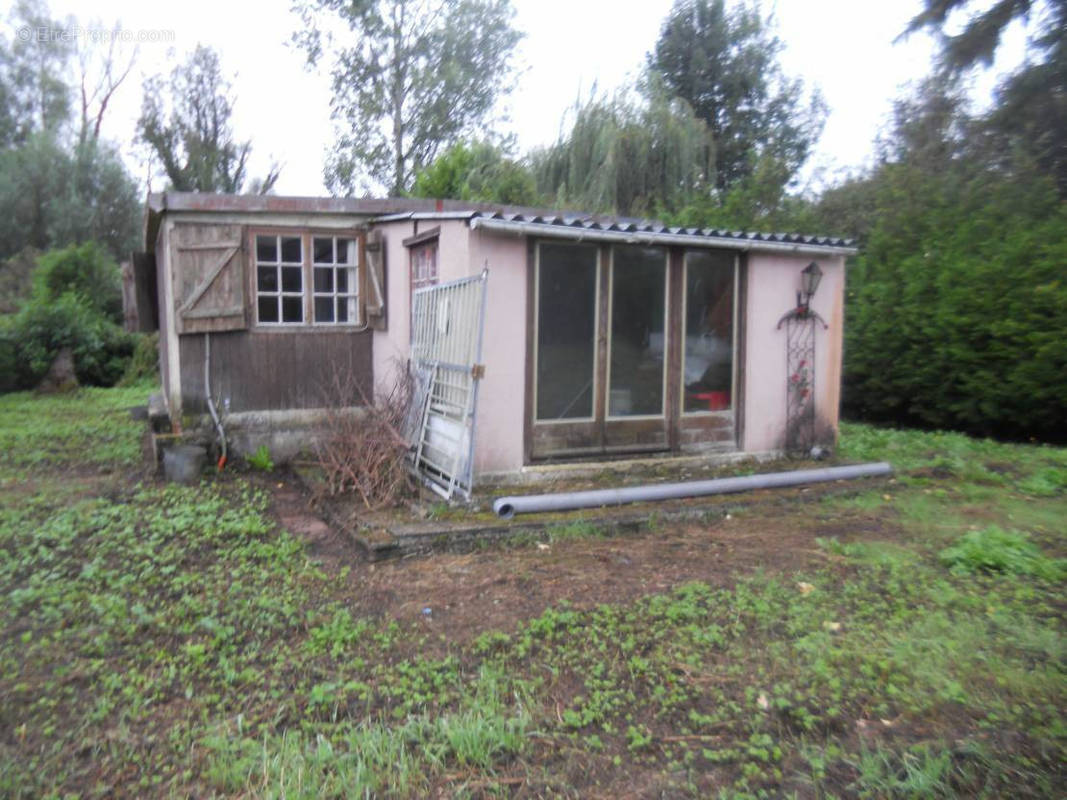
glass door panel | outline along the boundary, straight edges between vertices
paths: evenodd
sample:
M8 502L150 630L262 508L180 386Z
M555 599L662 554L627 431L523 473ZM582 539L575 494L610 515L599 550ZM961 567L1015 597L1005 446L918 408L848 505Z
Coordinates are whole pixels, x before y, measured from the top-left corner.
M607 417L662 416L664 412L666 349L665 321L666 307L667 253L661 248L616 247L612 255L610 357Z
M631 453L669 450L670 441L666 408L666 372L670 345L667 334L668 259L666 249L635 246L616 246L611 249L611 268L608 286L608 320L604 326L608 339L607 370L603 430L604 451L612 453Z
M726 411L733 407L735 255L729 253L701 251L687 253L685 261L685 336L683 357L684 413Z
M536 418L537 422L588 419L593 418L597 283L597 249L593 246L542 244L539 250L537 289L537 315Z

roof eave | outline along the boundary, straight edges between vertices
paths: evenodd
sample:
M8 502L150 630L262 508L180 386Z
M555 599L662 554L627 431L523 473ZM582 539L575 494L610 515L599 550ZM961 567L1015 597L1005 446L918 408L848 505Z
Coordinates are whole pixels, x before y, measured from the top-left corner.
M723 237L699 234L646 231L622 231L489 218L474 216L469 223L472 229L480 228L495 232L593 242L619 242L631 244L654 244L739 250L745 252L765 252L786 254L836 256L856 255L857 248L849 246L788 242L738 237Z

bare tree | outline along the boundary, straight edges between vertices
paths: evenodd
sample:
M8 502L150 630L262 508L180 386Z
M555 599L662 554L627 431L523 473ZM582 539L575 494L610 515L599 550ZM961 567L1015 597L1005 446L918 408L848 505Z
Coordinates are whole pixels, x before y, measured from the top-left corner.
M106 52L98 59L94 58L95 51L84 45L77 50L80 74L80 92L81 120L78 139L79 146L98 141L103 120L109 104L115 94L130 74L136 61L138 53L136 48L125 59L116 49L119 27L117 23L112 29L112 35L107 37L108 42Z

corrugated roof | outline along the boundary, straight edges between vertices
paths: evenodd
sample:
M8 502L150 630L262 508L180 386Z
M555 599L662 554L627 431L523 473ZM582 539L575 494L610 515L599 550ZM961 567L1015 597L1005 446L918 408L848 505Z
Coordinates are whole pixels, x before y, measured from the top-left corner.
M237 195L168 192L149 195L146 205L146 246L152 248L159 219L167 211L333 214L350 214L381 222L415 218L456 218L469 220L472 227L505 228L550 236L586 232L593 238L612 240L622 238L635 241L679 242L744 249L834 250L843 253L855 253L852 240L837 237L669 226L657 221L646 219L449 200L414 198L356 198Z
M599 217L592 215L568 214L530 214L500 211L496 212L477 211L472 213L472 218L568 228L585 231L598 231L634 234L685 236L792 245L802 245L835 248L854 249L853 240L836 237L805 235L792 233L762 233L721 229L669 226L653 220L618 217Z

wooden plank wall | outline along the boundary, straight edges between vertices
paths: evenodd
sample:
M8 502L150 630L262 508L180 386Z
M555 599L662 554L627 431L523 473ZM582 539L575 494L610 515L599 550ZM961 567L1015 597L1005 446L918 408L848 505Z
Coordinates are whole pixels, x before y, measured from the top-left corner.
M369 398L373 388L372 335L370 331L253 331L211 333L212 393L224 404L229 399L229 412L318 408L331 403L335 393L330 390L335 374L350 375L361 384ZM193 414L207 413L204 391L204 334L190 334L180 336L181 383L183 412ZM358 399L353 397L352 404L358 404Z

